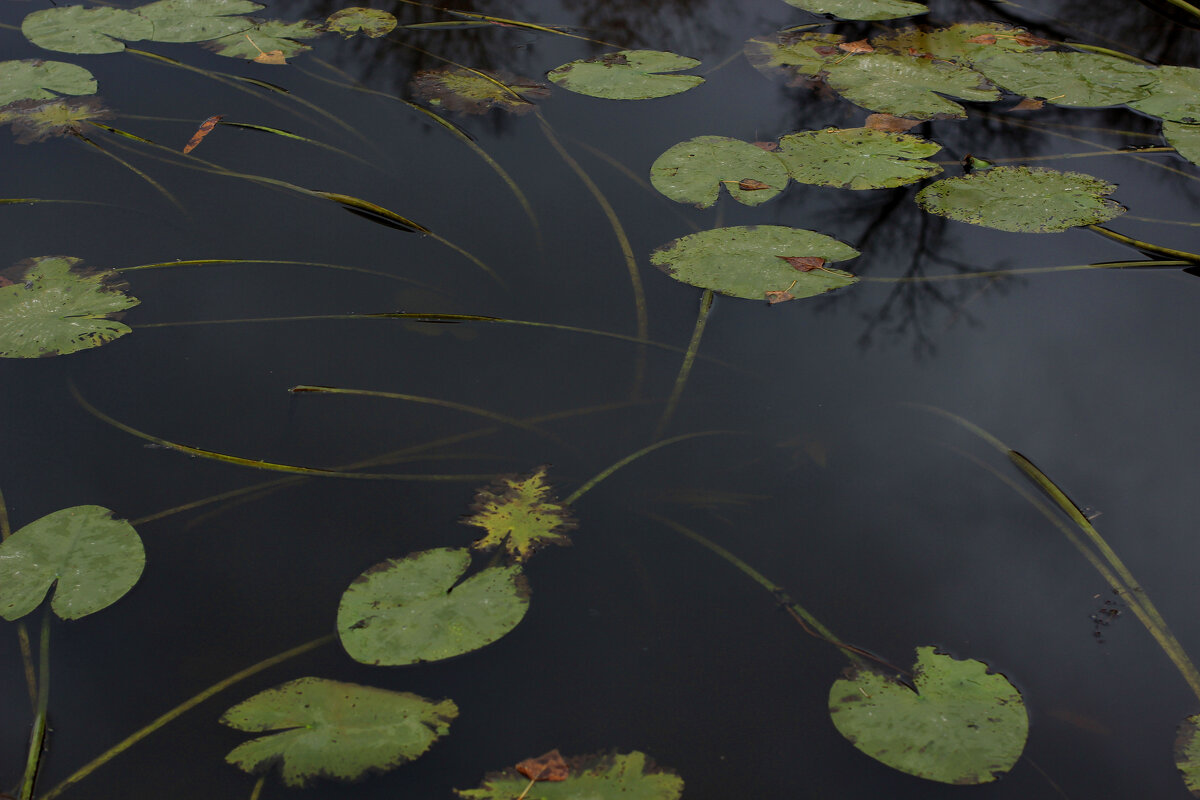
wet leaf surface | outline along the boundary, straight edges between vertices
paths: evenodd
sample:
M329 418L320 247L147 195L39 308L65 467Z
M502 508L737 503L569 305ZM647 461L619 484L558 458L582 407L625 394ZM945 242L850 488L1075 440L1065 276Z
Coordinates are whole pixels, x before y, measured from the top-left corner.
M62 6L33 12L25 17L21 25L22 32L33 44L49 50L81 54L95 54L120 52L125 49L124 41L137 41L150 38L154 32L154 22L132 11L108 7L88 8L81 6Z
M146 39L161 42L185 43L206 41L251 30L254 26L254 21L241 15L252 13L262 8L260 4L246 0L158 0L132 10L153 23L153 31Z
M647 50L624 50L589 59L573 61L555 68L548 73L548 78L557 85L570 91L599 98L627 100L652 99L681 93L704 82L701 76L664 74L678 72L699 66L700 61L668 52Z
M1153 69L1110 56L1090 53L1066 52L997 52L975 59L975 67L998 85L1016 94L1042 99L1055 105L1074 107L1101 107L1133 102L1148 96L1156 77Z
M569 510L556 502L551 487L546 481L546 467L541 467L527 475L513 475L500 477L495 483L480 489L476 494L471 508L472 514L463 518L461 523L485 529L486 534L471 545L474 550L487 552L502 546L512 560L519 562L527 560L534 552L548 545L568 545L572 542L566 533L578 526Z
M717 200L722 185L734 198L745 205L755 206L773 198L785 188L788 182L788 171L778 157L754 145L733 138L714 136L700 136L674 145L657 158L650 169L650 182L660 193L677 202L690 203L702 208L711 207Z
M1163 123L1163 134L1168 143L1175 148L1180 155L1195 164L1200 166L1200 125L1193 125L1168 121Z
M0 107L21 100L50 100L62 95L90 95L97 91L97 83L91 72L80 66L64 62L35 60L0 61Z
M793 179L802 183L839 187L858 190L896 187L934 176L941 172L942 168L926 159L941 150L940 145L913 135L890 133L864 128L799 132L781 137L778 154Z
M679 776L653 766L642 752L634 751L625 755L617 754L581 757L569 759L570 775L564 780L537 784L536 789L525 796L542 800L677 800L683 792L683 781ZM514 769L495 773L488 773L478 789L454 790L458 796L467 800L513 800L528 788L530 780Z
M1154 70L1153 74L1155 81L1149 88L1149 94L1144 98L1128 103L1131 107L1143 113L1180 123L1200 123L1200 68L1164 65Z
M322 33L320 26L309 21L285 22L277 20L268 20L234 34L209 41L205 46L222 56L258 61L262 63L283 64L285 60L310 49L303 41L317 37ZM265 55L269 56L277 52L279 57L272 59L261 59Z
M936 60L876 52L872 54L852 56L839 64L830 66L827 84L848 100L869 110L914 119L962 118L966 116L965 108L941 95L977 102L992 102L1000 97L999 92L988 84L984 76L968 68Z

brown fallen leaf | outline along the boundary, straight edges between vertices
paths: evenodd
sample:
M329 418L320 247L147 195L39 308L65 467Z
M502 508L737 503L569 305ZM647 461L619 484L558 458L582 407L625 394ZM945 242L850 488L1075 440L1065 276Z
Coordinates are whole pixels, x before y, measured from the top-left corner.
M904 132L920 124L920 120L907 119L883 113L873 113L868 116L864 123L864 127L885 132Z
M779 149L779 145L777 142L763 141L752 142L754 146L769 152L775 151Z
M753 179L743 179L737 182L737 187L743 191L750 191L771 189L772 188L769 184Z
M817 55L826 56L837 55L840 51L837 46L827 45L818 45L811 48Z
M1044 101L1039 99L1029 98L1024 98L1008 110L1012 111L1035 110L1040 109L1044 107Z
M786 261L791 266L801 272L809 272L819 269L823 269L826 262L825 258L817 257L798 257L776 256Z
M196 148L203 138L209 134L223 117L223 115L215 115L206 119L200 126L184 147L182 153L187 154Z
M272 65L285 65L287 62L282 50L273 50L264 52L252 59L254 62Z
M1052 41L1034 36L1026 32L1023 32L1016 35L1014 38L1017 43L1023 46L1032 47L1047 47L1054 44Z
M769 290L765 292L766 301L771 305L796 299L794 296L787 291L771 291Z
M875 48L869 44L867 39L863 39L852 42L846 42L840 43L836 46L841 50L848 53L870 53L875 52Z
M522 775L532 781L565 781L569 776L569 769L565 761L556 748L538 757L526 759L516 765L515 769Z
M981 34L967 40L968 43L983 44L989 45L997 43L997 37L992 34Z

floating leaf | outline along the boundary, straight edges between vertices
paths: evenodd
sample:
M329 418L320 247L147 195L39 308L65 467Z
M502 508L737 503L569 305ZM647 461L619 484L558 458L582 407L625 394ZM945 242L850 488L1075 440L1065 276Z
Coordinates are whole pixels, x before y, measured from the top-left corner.
M34 60L0 61L0 107L21 100L45 100L54 99L61 95L90 95L97 91L97 83L92 73L82 67L65 62Z
M1052 104L1071 107L1100 107L1131 103L1147 96L1155 79L1154 69L1108 55L1076 52L1006 52L998 50L974 61L974 66L995 83L1016 94L1043 99Z
M569 766L556 748L538 757L523 760L515 766L515 770L523 776L535 782L549 781L554 782L566 780L570 774Z
M885 50L899 54L914 55L952 61L969 66L975 59L1006 51L1022 52L1038 47L1041 41L1029 36L1025 30L998 23L971 22L958 24L943 28L930 29L908 28L873 38L871 43L879 50Z
M375 665L399 665L440 660L475 650L503 637L520 622L528 608L530 589L519 565L488 567L459 582L472 561L468 549L440 548L414 553L400 559L391 559L371 567L354 580L343 595L338 608L337 628L342 644L351 657L360 662Z
M1131 107L1143 113L1180 123L1200 123L1200 69L1190 67L1170 66L1161 66L1153 71L1155 82L1150 86L1148 97L1129 103Z
M780 226L740 226L708 230L680 238L658 248L651 254L651 261L675 279L687 284L742 298L763 300L784 293L791 295L791 299L816 295L856 283L858 278L849 273L825 267L808 272L799 272L784 259L791 257L820 257L831 263L859 256L858 251L835 239L813 231Z
M542 99L549 95L549 87L531 80L458 67L451 67L439 70L428 70L417 73L410 84L413 94L418 98L451 111L472 114L484 114L496 107L522 115L535 109L532 99Z
M301 41L316 37L323 32L317 23L303 20L291 23L278 20L269 20L257 24L244 31L212 40L205 46L223 56L259 61L262 56L269 56L278 51L278 58L266 62L282 64L285 60L311 48Z
M889 188L908 184L941 173L941 167L924 159L938 152L942 146L916 136L885 132L864 128L838 130L833 128L820 131L806 131L781 137L778 154L793 179L803 183L857 189Z
M62 98L44 101L30 100L21 100L0 108L0 124L10 124L19 144L26 144L44 140L52 136L66 136L80 133L83 122L110 118L114 115L94 97L81 98Z
M260 4L246 0L158 0L132 10L153 22L153 33L145 38L160 42L184 43L206 41L251 30L255 25L254 21L239 15L251 13L264 7Z
M205 119L183 148L182 153L187 154L196 148L199 144L216 126L223 118L224 115L215 115Z
M874 53L847 57L840 63L829 66L826 83L846 99L869 110L914 119L964 118L966 113L962 106L941 96L946 95L972 101L990 102L1000 98L1000 93L988 84L984 76L963 66L936 60L885 53Z
M722 185L741 203L752 206L758 205L776 196L787 186L788 171L778 157L754 145L731 138L715 136L699 136L674 145L657 158L650 169L650 181L656 189L669 198L678 202L692 203L702 208L710 207L716 202ZM748 180L753 182L742 186Z
M826 70L828 66L843 56L837 50L837 45L845 42L844 37L833 34L813 34L809 33L795 34L784 33L774 36L752 38L744 45L744 54L751 64L766 74L781 72L793 79L793 85L797 84L806 76L815 76Z
M663 51L643 50L623 50L594 58L569 62L550 71L547 77L554 83L570 91L598 98L625 100L653 99L681 93L705 81L701 76L664 74L690 69L701 64L698 60Z
M865 128L887 132L903 133L918 125L923 121L906 119L887 114L874 113L869 115L864 122Z
M280 762L284 784L298 788L317 776L353 781L373 771L386 771L421 756L439 738L448 733L449 725L459 712L452 700L432 701L412 694L306 676L260 692L226 711L220 722L241 731L275 733L240 744L226 756L226 761L250 773L261 773Z
M1007 231L1035 233L1060 232L1072 227L1100 223L1124 213L1124 207L1104 197L1115 190L1115 185L1085 174L1027 167L995 167L964 176L940 180L924 188L915 199L925 211L959 221Z
M927 13L928 9L925 5L904 0L785 0L788 4L815 14L829 14L843 19L854 20L877 20L898 18Z
M625 755L618 754L589 756L568 759L570 774L565 780L538 784L536 791L527 796L541 800L677 800L683 792L683 780L673 773L656 767L638 750ZM513 769L487 774L479 788L468 790L454 790L458 796L467 800L511 800L520 796L529 784L529 779Z
M132 526L126 521L113 518L113 512L100 506L82 505L56 511L21 528L0 544L0 615L11 622L34 610L54 585L51 609L62 619L77 619L105 608L118 600L132 588L144 570L145 556L141 540ZM4 286L0 292L13 288Z
M957 660L928 646L917 648L917 660L912 673L916 691L892 677L861 666L848 668L844 677L833 684L828 701L833 724L856 748L890 767L921 778L952 784L976 784L989 782L1011 769L1022 753L1028 732L1028 716L1019 691L1002 675L989 672L986 664L975 660Z
M350 7L335 12L327 18L325 26L328 31L340 33L347 38L360 31L369 38L378 38L392 31L397 25L397 18L392 14L382 10L360 7Z
M569 545L571 541L566 532L575 528L577 524L568 509L556 503L550 487L545 481L547 468L543 465L530 474L501 476L496 482L478 490L471 506L472 515L462 518L461 523L483 528L488 533L473 544L472 549L486 552L502 545L515 562L526 561L535 551L547 545Z
M1163 123L1163 134L1169 144L1183 157L1195 164L1200 165L1200 125L1193 125L1168 121Z
M124 293L125 286L114 271L94 271L76 268L81 259L59 256L45 256L23 261L7 272L11 285L0 287L0 358L28 358L66 354L99 346L130 332L130 328L112 318L115 314L138 304L138 300Z
M154 33L154 22L132 11L108 7L87 9L82 6L62 6L31 12L22 22L22 33L34 44L45 49L80 54L94 54L120 52L125 49L124 41L137 41L151 38Z
M1200 729L1200 715L1192 715L1183 720L1178 727L1174 748L1175 763L1188 790L1195 796L1200 796Z

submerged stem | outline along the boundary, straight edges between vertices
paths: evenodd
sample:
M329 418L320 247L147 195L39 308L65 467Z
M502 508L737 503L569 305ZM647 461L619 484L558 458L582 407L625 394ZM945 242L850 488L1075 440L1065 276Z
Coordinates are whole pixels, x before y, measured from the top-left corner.
M652 438L657 441L662 435L672 419L691 371L713 302L714 294L711 289L705 289L702 294L698 314L693 333L679 370L670 396Z
M18 800L31 800L40 766L46 738L46 722L48 706L49 674L49 643L51 610L49 604L45 604L43 611L40 639L38 687L37 700L25 770Z
M22 657L25 678L31 706L36 715L37 705L37 683L28 628L23 619L17 622L17 632L19 647ZM12 533L8 516L6 503L2 492L0 492L0 542L7 540Z

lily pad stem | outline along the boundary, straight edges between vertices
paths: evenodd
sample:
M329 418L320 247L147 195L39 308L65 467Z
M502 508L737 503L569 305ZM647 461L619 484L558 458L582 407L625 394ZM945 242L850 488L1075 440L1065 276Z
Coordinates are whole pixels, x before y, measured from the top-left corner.
M37 681L34 668L31 645L27 627L23 620L17 622L17 630L18 640L24 666L24 670L31 706L36 715L37 701ZM12 533L3 493L0 491L0 541L6 540Z
M699 310L693 333L679 370L671 394L652 438L657 441L661 437L674 415L694 362L713 302L714 294L711 289L705 289L702 294Z
M1101 235L1130 246L1144 252L1169 258L1185 260L1195 264L1200 264L1200 255L1188 252L1165 247L1134 239L1097 225L1088 225L1087 228Z
M48 705L49 665L50 605L44 606L40 637L38 686L37 701L25 771L18 800L31 800L44 749L46 730L46 721Z

